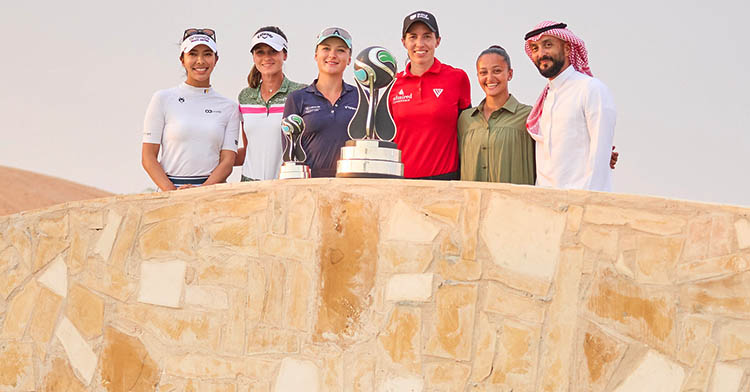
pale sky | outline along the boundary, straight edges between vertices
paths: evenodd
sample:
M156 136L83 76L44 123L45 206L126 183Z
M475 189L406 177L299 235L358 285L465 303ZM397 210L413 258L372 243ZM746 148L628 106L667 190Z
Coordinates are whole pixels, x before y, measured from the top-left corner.
M141 133L146 106L155 90L172 87L184 80L178 59L180 38L185 27L210 27L216 29L220 60L211 78L217 91L234 100L245 85L252 58L248 53L250 36L262 25L279 25L289 38L291 48L284 72L292 80L309 83L317 74L313 56L315 36L322 28L336 24L352 32L356 55L364 46L383 45L395 55L402 70L406 55L400 41L403 16L423 8L435 14L443 37L435 56L443 62L466 70L472 83L472 104L477 105L484 96L477 83L474 63L478 53L493 43L504 46L510 54L515 74L509 89L520 101L532 105L546 83L523 52L523 35L541 20L565 21L587 44L592 72L612 90L618 110L615 144L622 155L614 176L614 191L750 206L750 181L746 175L750 150L749 72L750 55L744 30L750 6L744 1L603 1L587 0L545 1L371 1L336 2L236 1L102 1L28 2L3 0L0 21L5 33L1 70L5 84L0 99L0 164L63 178L116 193L137 193L154 186L140 165ZM353 84L351 70L345 74L346 81ZM229 181L238 181L239 167Z

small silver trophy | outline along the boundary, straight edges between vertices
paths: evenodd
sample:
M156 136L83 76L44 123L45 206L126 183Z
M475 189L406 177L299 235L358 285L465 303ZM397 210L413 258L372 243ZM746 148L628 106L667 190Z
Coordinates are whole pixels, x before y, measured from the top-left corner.
M292 114L281 120L281 127L282 131L287 140L283 153L283 163L280 170L279 179L288 179L311 178L311 170L304 162L306 159L306 154L301 144L301 136L304 131L305 126L303 118L296 114Z
M348 134L351 139L341 149L340 159L337 163L337 172L336 177L403 178L403 163L401 163L401 152L393 141L396 135L396 127L390 111L390 103L388 97L394 82L397 69L395 57L383 47L374 46L363 49L356 58L354 65L355 70L354 74L359 97L358 107L348 126ZM378 95L380 89L385 88L383 96ZM364 91L366 87L369 91L369 95Z

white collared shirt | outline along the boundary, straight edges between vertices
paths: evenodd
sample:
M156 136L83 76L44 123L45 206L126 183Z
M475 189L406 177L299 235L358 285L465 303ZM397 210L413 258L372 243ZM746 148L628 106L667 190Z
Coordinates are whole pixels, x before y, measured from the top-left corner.
M609 166L616 119L616 111L613 98L607 87L600 80L576 71L573 66L569 67L549 82L549 90L545 100L539 124L541 137L536 143L537 186L605 191L612 191L612 171Z

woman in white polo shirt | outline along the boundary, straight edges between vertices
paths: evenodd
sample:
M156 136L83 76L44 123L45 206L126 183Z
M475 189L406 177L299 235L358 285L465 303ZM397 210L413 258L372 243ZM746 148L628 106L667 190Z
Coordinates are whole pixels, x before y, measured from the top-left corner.
M211 29L191 29L184 31L179 59L186 72L186 81L175 87L158 91L153 95L145 116L142 143L142 166L160 190L165 191L224 182L231 173L237 149L240 116L237 104L219 94L211 87L210 76L218 60L215 32Z
M242 165L242 181L277 179L282 161L282 147L280 125L287 95L292 92L304 88L304 84L291 81L283 74L283 66L288 54L288 45L286 35L277 26L267 26L259 29L252 37L250 52L253 58L253 65L248 77L248 86L241 91L238 98L242 117L242 127L243 147L239 147L234 166Z

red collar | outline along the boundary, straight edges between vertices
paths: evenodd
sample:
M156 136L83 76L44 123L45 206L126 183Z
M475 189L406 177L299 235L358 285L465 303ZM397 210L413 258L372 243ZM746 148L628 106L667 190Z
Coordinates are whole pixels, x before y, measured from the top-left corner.
M433 73L438 74L442 66L442 63L436 58L434 58L434 62L433 65L422 75L429 73ZM410 70L411 68L411 62L409 62L406 66L405 70L403 72L403 76L408 77L420 77L422 76L417 76L412 74Z

